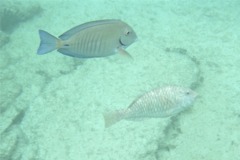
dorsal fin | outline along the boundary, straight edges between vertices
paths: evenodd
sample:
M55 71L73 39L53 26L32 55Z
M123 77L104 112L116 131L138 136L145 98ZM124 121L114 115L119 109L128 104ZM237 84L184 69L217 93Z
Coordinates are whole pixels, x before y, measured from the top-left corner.
M97 25L109 24L110 23L120 22L120 20L112 19L108 19L106 20L99 20L85 23L72 28L61 35L58 37L62 40L66 40L78 32L87 28L93 27Z

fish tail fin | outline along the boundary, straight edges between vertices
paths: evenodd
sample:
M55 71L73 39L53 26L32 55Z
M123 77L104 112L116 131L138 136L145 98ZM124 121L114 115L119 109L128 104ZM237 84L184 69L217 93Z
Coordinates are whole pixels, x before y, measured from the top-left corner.
M115 111L109 112L103 114L104 119L105 123L105 128L107 128L118 122L123 119L124 119L125 111L126 110L119 110Z
M40 45L38 49L37 54L41 54L39 55L45 54L54 50L58 48L58 44L60 40L47 32L42 30L39 30L39 34L41 42L40 41Z

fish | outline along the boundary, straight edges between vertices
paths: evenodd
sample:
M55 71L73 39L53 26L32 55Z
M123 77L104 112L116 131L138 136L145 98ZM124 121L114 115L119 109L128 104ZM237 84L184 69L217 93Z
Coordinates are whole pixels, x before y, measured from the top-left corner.
M36 54L42 55L56 50L61 53L68 56L80 58L91 58L104 57L116 54L116 53L120 53L127 56L131 57L129 53L125 49L137 40L137 36L134 30L126 23L120 20L114 19L108 19L106 20L99 20L85 23L77 26L67 31L58 37L58 38L43 30L39 30L40 44Z
M105 128L109 127L118 122L124 119L125 120L141 120L145 118L164 118L173 116L188 108L193 105L193 104L195 100L198 95L197 93L189 88L178 86L165 86L160 88L154 89L144 94L137 98L130 104L128 108L109 112L105 112L103 115L105 123Z

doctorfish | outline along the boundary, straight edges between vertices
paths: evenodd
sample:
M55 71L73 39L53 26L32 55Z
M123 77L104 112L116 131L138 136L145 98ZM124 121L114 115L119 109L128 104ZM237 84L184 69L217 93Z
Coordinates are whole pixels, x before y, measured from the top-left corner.
M69 56L81 58L86 58L103 57L112 55L116 53L121 53L130 56L125 49L130 45L136 41L137 36L133 29L127 24L120 20L108 19L110 20L101 20L84 23L69 30L64 33L57 38L45 31L39 29L39 34L41 42L39 47L37 53L41 55L56 50L61 53Z
M164 86L166 87L158 88L146 93L133 101L128 108L115 111L109 112L103 114L105 122L105 127L108 127L123 119L128 120L137 120L145 118L160 118L169 117L173 116L182 111L186 109L193 104L194 101L197 96L197 93L192 90L191 89L178 86Z

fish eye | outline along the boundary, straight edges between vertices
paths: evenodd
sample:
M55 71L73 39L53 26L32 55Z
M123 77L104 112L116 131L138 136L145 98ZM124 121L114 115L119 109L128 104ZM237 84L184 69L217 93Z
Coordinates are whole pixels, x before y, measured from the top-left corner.
M130 33L130 31L126 31L125 35L128 36Z
M187 90L186 95L190 95L190 92L188 91Z

